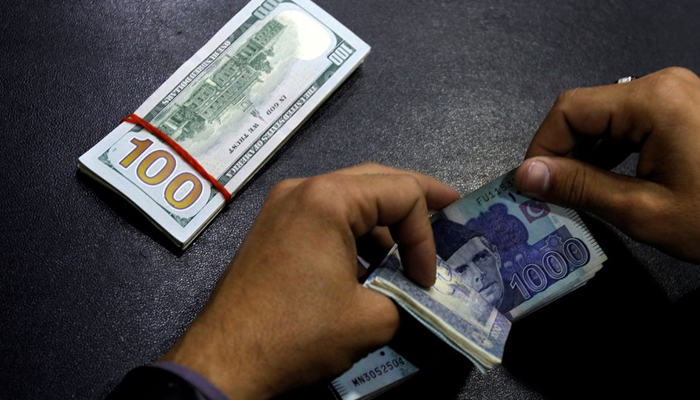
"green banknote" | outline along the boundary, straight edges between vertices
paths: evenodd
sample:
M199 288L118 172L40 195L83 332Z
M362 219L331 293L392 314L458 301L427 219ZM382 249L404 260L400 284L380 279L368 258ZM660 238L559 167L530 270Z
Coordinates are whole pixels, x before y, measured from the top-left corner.
M235 16L205 45L176 71L135 113L158 128L181 146L232 194L242 187L307 118L362 62L370 49L366 43L309 0L257 0L251 2ZM224 206L224 197L214 187L171 148L145 129L123 122L101 141L79 158L79 168L124 197L137 207L177 244L184 248L191 242Z

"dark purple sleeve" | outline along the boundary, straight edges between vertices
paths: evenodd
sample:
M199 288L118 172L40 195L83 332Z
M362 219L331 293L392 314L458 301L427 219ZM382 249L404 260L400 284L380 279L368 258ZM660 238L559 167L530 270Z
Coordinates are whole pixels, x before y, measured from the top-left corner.
M214 385L205 378L194 371L181 365L169 362L157 362L151 365L153 366L168 371L178 376L190 384L194 388L202 394L209 400L231 400Z

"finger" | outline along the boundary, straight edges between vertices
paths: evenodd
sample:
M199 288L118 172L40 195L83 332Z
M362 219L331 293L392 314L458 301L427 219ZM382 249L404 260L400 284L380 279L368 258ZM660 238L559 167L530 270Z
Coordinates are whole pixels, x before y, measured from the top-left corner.
M448 185L424 174L395 168L373 163L368 163L336 171L333 173L348 175L370 175L374 174L393 175L408 175L418 180L426 194L426 198L429 208L435 210L439 210L456 201L460 198L459 193Z
M670 67L661 70L651 75L659 74L663 74L672 75L676 77L681 79L688 84L700 88L700 78L692 71L686 68L678 67Z
M388 343L392 339L399 327L399 313L394 303L387 297L373 290L358 285L356 296L356 300L353 305L354 318L355 324L359 329L356 335L366 341L365 345L368 352Z
M345 203L344 211L346 220L356 238L365 235L376 226L389 226L392 237L397 244L403 261L406 275L420 285L428 287L434 283L436 271L435 245L428 213L426 188L413 176L403 174L399 175L365 175L348 177L344 180L333 182L345 191L341 197Z
M537 131L529 147L525 159L537 156L569 156L579 143L589 137L600 138L627 145L633 149L639 149L652 132L669 124L669 115L675 115L679 104L689 97L687 93L700 87L700 79L692 72L683 68L672 67L654 73L628 83L569 90L559 97Z
M306 180L306 178L294 178L292 179L286 179L277 183L268 193L267 200L271 200L283 198L285 196L292 190L298 186L298 185Z
M565 156L570 154L584 137L610 138L620 142L628 142L639 145L651 129L652 122L644 104L637 100L640 96L639 81L634 81L630 83L587 88L580 88L567 91L559 97L537 131L526 153L526 158L543 155L548 156Z
M365 163L337 170L333 173L352 175L375 174L392 174L411 173L411 171L404 170L376 163Z
M515 177L516 187L526 195L565 206L589 211L607 220L635 238L644 240L646 221L650 216L659 216L668 202L668 189L653 182L612 173L574 159L559 157L535 157L525 161L518 169Z

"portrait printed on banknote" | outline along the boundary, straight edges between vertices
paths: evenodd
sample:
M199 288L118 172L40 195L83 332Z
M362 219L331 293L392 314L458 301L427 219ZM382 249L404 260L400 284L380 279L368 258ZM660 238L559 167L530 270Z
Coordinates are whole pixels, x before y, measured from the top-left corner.
M531 236L526 224L534 219L533 215L539 219L549 214L547 204L531 201L531 205L524 202L524 207L509 207L501 203L494 204L484 211L464 222L453 221L444 213L437 213L432 224L436 245L437 255L444 260L449 267L453 285L466 285L479 292L482 297L504 314L529 299L528 283L533 282L537 285L550 285L554 281L537 276L541 266L560 271L562 275L570 270L588 263L590 256L587 246L581 241L573 238L566 226L557 227L552 226L549 234L533 243ZM443 276L438 273L438 281Z

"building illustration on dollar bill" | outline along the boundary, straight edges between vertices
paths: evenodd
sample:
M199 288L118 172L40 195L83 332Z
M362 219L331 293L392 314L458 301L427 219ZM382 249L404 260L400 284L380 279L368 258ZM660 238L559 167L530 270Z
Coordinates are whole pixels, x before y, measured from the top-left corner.
M287 26L274 19L267 23L233 55L225 55L226 61L222 63L197 85L192 94L182 105L175 103L175 109L167 114L167 119L160 124L159 128L173 139L180 140L191 138L201 133L208 133L205 129L207 124L220 123L223 113L243 115L247 113L254 117L264 121L260 113L250 99L250 88L257 83L261 83L264 75L272 72L272 67L268 58L274 56L274 44Z

